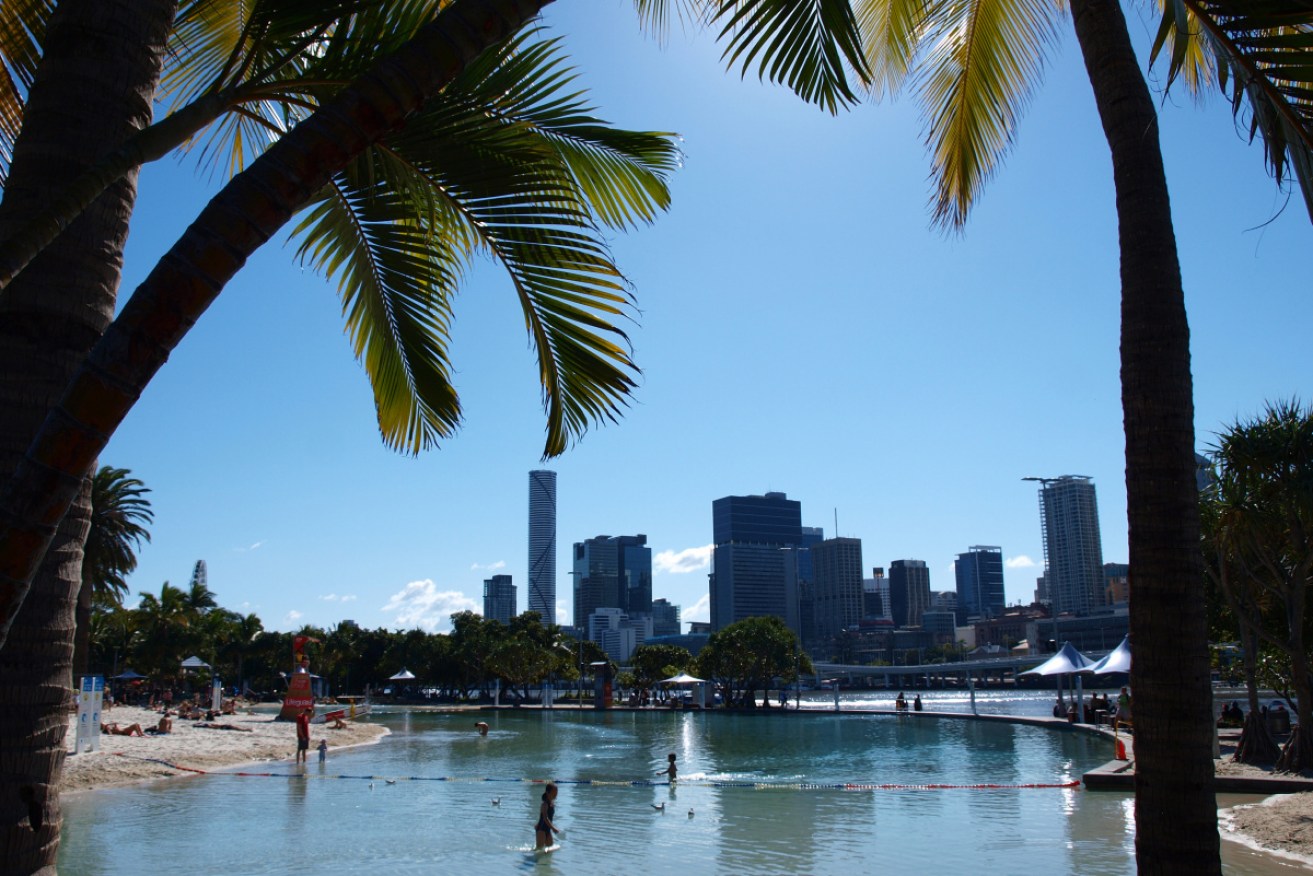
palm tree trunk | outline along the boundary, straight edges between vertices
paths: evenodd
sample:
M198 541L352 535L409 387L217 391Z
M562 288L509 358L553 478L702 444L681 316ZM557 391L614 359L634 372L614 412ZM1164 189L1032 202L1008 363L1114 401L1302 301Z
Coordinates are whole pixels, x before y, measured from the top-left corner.
M30 92L0 212L0 237L6 237L36 205L49 198L68 179L94 163L103 151L148 124L165 41L177 0L64 0L53 15L44 44L44 59ZM80 581L82 549L89 520L89 482L84 478L94 463L94 454L70 467L72 510L45 523L52 544L33 580L32 591L0 648L0 746L5 752L0 774L0 873L54 872L61 818L55 784L63 760L70 694L70 663L74 630L73 607ZM105 192L0 298L0 423L0 477L8 481L47 414L61 396L70 378L112 318L128 223L137 190L134 173Z
M1136 840L1138 873L1221 874L1220 850L1213 783L1213 725L1206 624L1202 593L1203 569L1194 456L1193 410L1188 327L1155 112L1117 0L1072 0L1075 28L1112 158L1119 225L1122 295L1122 383L1126 447L1131 599L1132 682L1135 706Z

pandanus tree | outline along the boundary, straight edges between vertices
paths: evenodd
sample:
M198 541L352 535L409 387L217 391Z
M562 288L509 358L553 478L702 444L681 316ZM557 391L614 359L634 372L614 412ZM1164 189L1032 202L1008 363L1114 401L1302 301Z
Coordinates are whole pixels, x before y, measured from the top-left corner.
M1154 106L1118 0L1071 0L1070 13L1111 156L1117 209L1121 289L1121 365L1129 536L1131 631L1136 722L1136 848L1140 873L1221 871L1213 781L1211 696L1205 613L1200 596L1201 566L1188 324ZM925 109L926 140L932 156L934 221L950 229L961 229L981 188L1002 162L1054 41L1067 4L1036 0L855 0L878 95L896 93L910 78ZM1245 109L1278 183L1295 180L1313 211L1313 69L1308 63L1313 6L1305 0L1168 0L1154 52L1170 46L1170 73L1197 87L1214 81L1227 88L1237 113Z
M1238 622L1252 637L1280 653L1286 662L1299 722L1277 760L1277 768L1295 773L1313 767L1313 688L1308 655L1309 629L1308 594L1313 582L1313 411L1289 401L1270 405L1260 417L1234 424L1220 436L1213 454L1216 465L1216 482L1213 488L1211 540L1222 554ZM1257 711L1255 698L1251 697L1251 721Z

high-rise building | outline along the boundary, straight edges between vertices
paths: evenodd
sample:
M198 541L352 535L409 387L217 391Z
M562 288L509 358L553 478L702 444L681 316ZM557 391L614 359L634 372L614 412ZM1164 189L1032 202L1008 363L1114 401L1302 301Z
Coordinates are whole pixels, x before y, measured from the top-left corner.
M589 616L587 626L589 639L599 645L607 654L609 658L617 662L628 661L636 648L644 644L652 635L652 621L650 617L632 618L618 608L606 607L597 609Z
M859 624L863 616L863 598L861 540L856 538L835 537L812 545L810 549L814 576L814 616L817 636L822 641L833 638L846 629Z
M651 586L651 550L646 545L646 535L633 536L599 536L573 545L574 607L574 624L578 627L586 626L590 615L598 608L616 608L633 617L650 616L652 611Z
M798 605L798 549L802 544L801 510L799 501L789 500L783 492L771 492L764 495L724 497L713 501L713 539L712 570L709 576L711 627L716 631L745 618L757 616L778 616L796 633L800 632Z
M1103 604L1107 606L1125 605L1129 603L1129 565L1118 563L1105 563L1103 567L1104 571L1104 579Z
M508 625L517 612L516 588L510 575L497 575L483 581L484 617Z
M529 541L528 564L528 609L539 613L544 624L556 624L556 472L548 470L535 470L529 472Z
M1040 479L1041 486L1039 496L1044 539L1045 576L1054 615L1068 613L1082 616L1101 603L1104 586L1103 564L1095 487L1090 477L1066 475L1058 478Z
M873 577L863 580L863 620L891 620L889 601L888 582L885 576L883 567L872 567Z
M957 624L963 627L970 618L983 619L1001 614L1006 604L1004 584L1004 568L1001 547L993 546L971 546L968 551L957 556L955 567L957 602L956 610Z
M663 598L652 599L653 636L672 636L681 634L681 606L673 604Z
M902 628L920 626L923 613L930 609L930 581L928 567L924 561L913 559L901 559L892 561L889 568L889 586L891 613L895 626Z

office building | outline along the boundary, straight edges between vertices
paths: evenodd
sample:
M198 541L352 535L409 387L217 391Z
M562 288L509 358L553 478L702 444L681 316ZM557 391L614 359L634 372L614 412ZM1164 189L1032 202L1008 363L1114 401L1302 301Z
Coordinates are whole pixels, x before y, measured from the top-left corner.
M801 504L778 491L763 495L725 497L713 501L713 540L712 569L709 577L711 626L714 632L747 617L774 615L781 618L790 629L800 634L798 581L799 549L802 545Z
M516 589L511 575L497 575L483 581L484 617L508 625L517 612Z
M923 613L930 609L930 581L928 567L924 561L913 559L900 559L892 562L889 567L889 589L892 620L897 628L919 627Z
M1105 563L1103 567L1104 575L1103 606L1124 606L1129 604L1130 597L1129 586L1129 565L1120 563Z
M856 626L862 621L864 592L862 578L861 539L836 537L812 545L810 549L814 578L814 620L818 639L824 641L833 638L847 628Z
M529 541L528 564L528 609L540 613L543 624L556 624L556 473L548 470L534 470L529 473Z
M650 548L646 547L646 536L599 536L573 545L574 609L575 626L585 626L590 615L598 608L616 608L631 616L650 616L652 612L651 585L652 577Z
M651 617L633 618L618 608L604 607L594 611L587 619L588 638L598 644L611 660L620 663L628 661L636 648L642 645L652 637L652 621Z
M1103 564L1095 488L1090 477L1066 475L1058 478L1040 479L1040 506L1044 540L1045 578L1054 615L1065 614L1083 615L1102 603L1104 584Z
M957 603L956 612L958 625L965 625L969 620L999 616L1005 607L1004 568L1001 547L993 546L972 546L964 553L957 555L955 568Z
M673 604L663 598L652 599L652 611L653 635L657 637L664 636L677 636L681 634L681 606Z

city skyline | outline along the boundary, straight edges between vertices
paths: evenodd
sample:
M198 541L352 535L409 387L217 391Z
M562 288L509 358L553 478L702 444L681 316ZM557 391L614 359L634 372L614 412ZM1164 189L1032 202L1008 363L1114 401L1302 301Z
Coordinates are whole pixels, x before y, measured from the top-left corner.
M1110 164L1075 41L1063 34L1005 165L989 184L963 234L947 237L927 226L927 159L909 102L863 107L832 117L775 88L727 72L709 35L673 32L663 45L641 36L631 4L553 4L542 18L570 55L600 117L631 128L677 131L686 159L671 180L673 206L654 223L607 239L636 296L635 320L624 325L643 375L621 421L593 429L561 458L542 461L541 390L512 287L492 265L476 265L455 305L451 358L465 413L460 434L414 459L382 448L368 385L342 333L341 306L330 284L296 264L282 237L256 254L171 357L100 459L144 481L156 515L127 599L186 581L197 559L207 560L210 586L226 608L257 613L271 630L352 620L370 627L448 629L450 612L481 609L482 581L508 573L528 601L524 472L547 467L559 473L556 620L569 622L571 596L560 547L602 532L647 534L653 557L653 595L682 606L683 621L708 620L707 575L712 534L706 505L716 497L781 490L803 504L803 525L862 540L865 570L911 556L926 560L935 589L951 588L953 558L974 544L1002 545L1008 603L1029 602L1042 566L1042 532L1029 475L1078 471L1095 478L1105 559L1127 560L1122 419L1118 370L1118 257ZM1313 384L1302 332L1313 312L1298 254L1313 244L1303 205L1283 202L1221 99L1201 110L1178 96L1159 105L1191 330L1198 450L1229 423ZM127 249L122 300L201 208L217 185L188 158L147 167ZM1146 54L1154 22L1131 20Z

